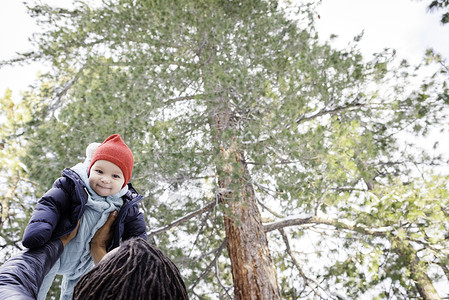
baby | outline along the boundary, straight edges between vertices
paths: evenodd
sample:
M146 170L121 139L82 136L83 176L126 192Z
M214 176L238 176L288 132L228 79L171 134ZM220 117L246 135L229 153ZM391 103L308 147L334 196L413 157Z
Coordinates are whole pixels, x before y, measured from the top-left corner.
M82 275L91 269L94 263L90 254L90 248L89 244L94 234L106 221L111 212L118 211L111 243L108 249L110 250L118 246L121 240L126 240L132 237L143 237L146 241L146 226L143 214L139 211L138 202L143 198L135 190L129 182L132 174L134 159L131 151L118 134L110 135L102 144L95 143L88 146L86 153L86 160L69 169L64 169L61 177L56 180L51 189L44 194L37 204L28 225L25 230L22 243L26 248L34 248L39 247L51 240L57 239L72 231L80 221L79 229L76 237L65 246L62 255L46 276L41 286L37 300L44 300L56 274L63 274L60 299L72 299L73 288Z

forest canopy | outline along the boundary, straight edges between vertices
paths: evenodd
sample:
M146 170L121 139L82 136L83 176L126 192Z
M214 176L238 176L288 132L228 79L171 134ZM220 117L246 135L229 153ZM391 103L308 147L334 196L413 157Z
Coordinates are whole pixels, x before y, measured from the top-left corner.
M100 3L74 0L72 8L58 8L37 2L28 4L30 13L45 30L33 36L35 49L3 64L40 60L51 64L51 70L39 77L39 83L18 101L12 100L11 91L2 96L0 142L1 192L0 246L7 256L21 248L20 240L35 203L60 175L61 170L83 161L88 143L101 141L112 133L119 133L134 153L133 185L144 197L141 207L148 225L149 240L160 248L178 265L193 299L434 299L447 298L449 291L435 288L449 282L449 205L448 174L438 171L448 167L448 158L440 154L438 141L431 147L422 147L436 130L447 135L448 63L438 53L429 50L420 65L412 65L388 49L367 58L361 54L355 41L346 49L336 49L319 37L314 27L316 3L264 0L237 1L225 0L157 1L105 0Z

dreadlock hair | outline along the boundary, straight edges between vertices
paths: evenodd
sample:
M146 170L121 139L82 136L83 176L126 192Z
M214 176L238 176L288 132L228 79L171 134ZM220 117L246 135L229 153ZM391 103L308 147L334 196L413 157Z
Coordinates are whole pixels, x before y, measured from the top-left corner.
M183 299L188 299L186 288L179 271L175 264L158 249L141 238L133 238L126 241L118 248L117 252L113 254L105 260L101 260L95 267L83 276L76 285L74 289L73 300L95 300L102 299L127 300L131 299L142 300L156 299L160 300Z

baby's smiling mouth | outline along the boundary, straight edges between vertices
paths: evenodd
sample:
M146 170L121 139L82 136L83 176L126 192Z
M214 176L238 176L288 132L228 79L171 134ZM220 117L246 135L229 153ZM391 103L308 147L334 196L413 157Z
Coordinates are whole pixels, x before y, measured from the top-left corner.
M97 184L97 186L103 189L111 189L108 187L106 187L99 184Z

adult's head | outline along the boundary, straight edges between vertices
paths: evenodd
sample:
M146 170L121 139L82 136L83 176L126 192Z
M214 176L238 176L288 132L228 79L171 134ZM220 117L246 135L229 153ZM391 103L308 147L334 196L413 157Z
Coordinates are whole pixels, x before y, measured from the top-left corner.
M167 257L158 249L141 238L133 238L126 241L119 247L113 250L105 256L101 260L94 268L83 276L76 285L74 290L73 299L78 300L87 300L110 299L120 300L137 299L145 300L156 299L160 300L181 299L188 299L185 285L177 268L171 260Z

